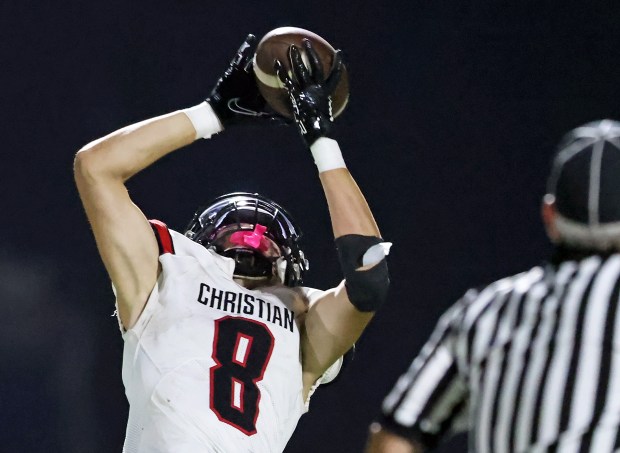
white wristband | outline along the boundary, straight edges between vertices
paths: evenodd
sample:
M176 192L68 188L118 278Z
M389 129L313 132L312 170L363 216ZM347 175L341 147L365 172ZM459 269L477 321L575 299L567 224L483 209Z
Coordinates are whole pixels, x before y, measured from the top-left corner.
M311 145L310 149L319 172L320 173L339 168L347 168L337 141L324 137L320 137Z
M210 104L205 101L193 107L192 107L181 110L190 120L196 132L196 139L201 138L209 138L213 135L223 130L222 124L210 105Z

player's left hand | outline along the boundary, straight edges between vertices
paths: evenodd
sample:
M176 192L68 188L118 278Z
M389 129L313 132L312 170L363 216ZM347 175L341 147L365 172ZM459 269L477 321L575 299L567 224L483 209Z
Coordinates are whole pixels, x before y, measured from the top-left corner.
M273 111L268 105L258 89L252 65L252 61L256 46L256 38L252 33L248 35L236 53L223 75L219 78L206 101L210 104L222 124L226 128L230 126L241 124L254 123L258 120L279 124L283 124L287 122L285 118Z
M309 148L318 138L329 136L333 123L332 101L331 97L340 79L342 72L342 56L340 50L336 51L330 75L325 79L320 59L309 40L304 40L303 45L308 57L310 68L307 68L302 59L299 48L293 44L289 49L289 57L292 69L292 77L287 73L283 65L278 59L275 63L275 71L287 90L290 98L295 120L303 139Z

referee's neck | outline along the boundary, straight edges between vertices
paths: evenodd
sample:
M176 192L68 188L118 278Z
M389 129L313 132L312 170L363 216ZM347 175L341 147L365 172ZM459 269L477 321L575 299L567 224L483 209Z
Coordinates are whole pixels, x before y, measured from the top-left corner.
M559 244L554 247L550 262L555 265L558 265L566 261L580 261L594 255L604 258L608 257L613 254L618 253L618 250L613 250L603 251L592 249L581 248L564 244Z

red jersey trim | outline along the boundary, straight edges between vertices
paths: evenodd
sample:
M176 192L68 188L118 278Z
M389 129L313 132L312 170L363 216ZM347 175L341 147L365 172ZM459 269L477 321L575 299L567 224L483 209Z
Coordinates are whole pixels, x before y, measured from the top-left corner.
M167 253L175 254L173 241L169 230L166 224L158 220L152 219L149 222L155 234L158 243L160 256Z

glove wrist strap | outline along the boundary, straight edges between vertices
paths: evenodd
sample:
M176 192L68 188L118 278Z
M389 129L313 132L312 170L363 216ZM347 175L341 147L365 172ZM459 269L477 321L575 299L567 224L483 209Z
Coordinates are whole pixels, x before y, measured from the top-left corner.
M336 140L325 137L319 137L310 147L310 149L319 173L340 168L346 168L346 166L339 146Z
M213 135L223 130L223 127L218 117L209 103L205 101L195 106L181 110L190 120L196 132L196 139L203 138L209 138Z

